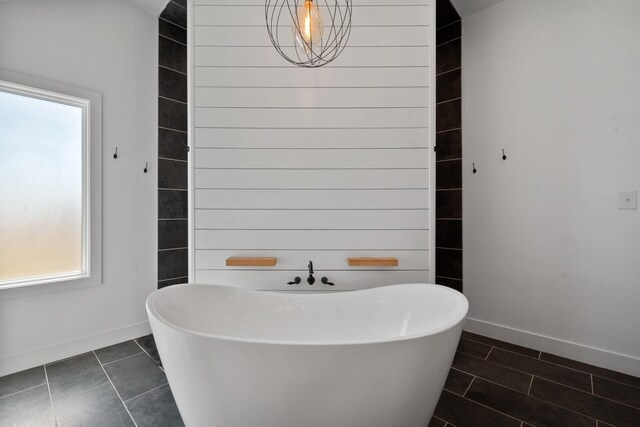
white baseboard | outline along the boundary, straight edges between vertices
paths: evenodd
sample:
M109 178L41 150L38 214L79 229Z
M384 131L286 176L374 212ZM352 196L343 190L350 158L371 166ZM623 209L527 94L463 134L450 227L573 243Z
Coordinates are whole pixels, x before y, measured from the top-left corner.
M576 343L513 328L472 318L467 318L465 323L464 330L508 342L564 357L581 362L640 377L640 358L634 356L617 353Z
M0 357L0 377L26 369L63 359L100 348L136 338L152 333L148 321L142 322L65 341L29 350Z

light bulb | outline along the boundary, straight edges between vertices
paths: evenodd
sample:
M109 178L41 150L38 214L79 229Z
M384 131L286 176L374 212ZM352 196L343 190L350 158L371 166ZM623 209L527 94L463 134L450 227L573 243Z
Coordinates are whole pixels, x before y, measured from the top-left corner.
M305 0L303 4L298 7L296 15L296 20L293 24L294 43L296 48L301 53L307 56L311 56L314 50L319 51L322 45L323 26L322 17L317 5L313 0Z

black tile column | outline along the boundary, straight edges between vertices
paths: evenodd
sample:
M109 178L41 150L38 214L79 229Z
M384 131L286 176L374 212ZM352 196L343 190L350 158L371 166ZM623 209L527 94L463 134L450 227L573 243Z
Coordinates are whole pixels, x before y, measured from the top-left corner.
M436 7L436 178L436 283L462 291L462 138L461 103L462 99L461 84L461 22L460 17L449 0L437 0Z
M185 1L175 0L169 2L159 18L159 46L158 157L158 288L186 282L188 278L188 172L187 155L188 151L187 126L187 10Z

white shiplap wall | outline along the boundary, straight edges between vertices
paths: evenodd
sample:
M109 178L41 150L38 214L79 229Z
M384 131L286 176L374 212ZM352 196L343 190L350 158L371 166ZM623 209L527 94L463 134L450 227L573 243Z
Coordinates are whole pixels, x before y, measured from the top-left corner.
M431 281L432 213L431 169L433 99L431 87L434 79L432 41L434 37L432 0L354 0L352 36L347 47L336 61L320 69L304 69L289 65L271 46L264 23L264 3L259 0L194 0L191 17L192 51L192 122L194 138L192 188L192 282L217 283L263 289L304 290L332 289L341 290L404 282ZM276 256L279 262L275 268L226 268L225 259L231 256ZM351 268L346 265L348 256L398 257L398 268ZM307 261L314 260L318 280L313 287L305 283ZM324 275L338 285L333 289L319 283ZM300 275L304 283L292 288L285 283Z

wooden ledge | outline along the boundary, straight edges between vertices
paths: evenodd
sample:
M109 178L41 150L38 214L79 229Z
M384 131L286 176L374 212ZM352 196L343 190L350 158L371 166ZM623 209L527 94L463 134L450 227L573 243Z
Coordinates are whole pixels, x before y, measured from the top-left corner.
M397 267L399 264L398 259L394 257L355 257L348 257L348 265L354 267L381 267L385 266L392 267Z
M277 257L230 257L226 259L226 266L231 267L272 267L276 265L277 261Z

